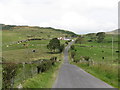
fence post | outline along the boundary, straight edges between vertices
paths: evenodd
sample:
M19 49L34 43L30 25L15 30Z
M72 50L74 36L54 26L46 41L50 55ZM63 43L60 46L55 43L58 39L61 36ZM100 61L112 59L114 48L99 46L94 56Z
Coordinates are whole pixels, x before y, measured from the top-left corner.
M24 77L23 81L25 78L25 62L21 63L23 64L23 79Z
M11 80L11 88L13 88L14 84L14 76Z

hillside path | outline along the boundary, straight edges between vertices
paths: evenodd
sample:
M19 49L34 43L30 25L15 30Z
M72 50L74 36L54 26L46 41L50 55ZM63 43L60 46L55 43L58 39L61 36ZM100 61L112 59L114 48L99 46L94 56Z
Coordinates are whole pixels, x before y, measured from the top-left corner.
M59 71L59 73L55 82L53 86L53 88L112 88L112 86L111 86L97 78L86 72L82 69L74 65L69 64L68 55L68 51L73 42L69 42L71 43L65 48L64 53L64 62L61 67Z

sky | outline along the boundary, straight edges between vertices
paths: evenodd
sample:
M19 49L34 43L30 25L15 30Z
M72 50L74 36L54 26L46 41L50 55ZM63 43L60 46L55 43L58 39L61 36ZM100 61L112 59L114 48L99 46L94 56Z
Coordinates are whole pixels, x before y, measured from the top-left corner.
M89 33L107 31L111 31L118 28L118 1L120 0L0 0L0 12L1 10L0 17L0 23L4 24L15 25L25 25L34 26L47 27L51 27L59 29L63 29L67 30L72 31L78 34Z

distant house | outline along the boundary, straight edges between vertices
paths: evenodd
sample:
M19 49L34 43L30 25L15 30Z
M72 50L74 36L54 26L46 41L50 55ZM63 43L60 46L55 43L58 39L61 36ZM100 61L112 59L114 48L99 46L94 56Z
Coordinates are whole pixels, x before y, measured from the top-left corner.
M71 38L69 37L59 37L58 40L71 40Z
M64 40L64 37L59 37L58 40Z

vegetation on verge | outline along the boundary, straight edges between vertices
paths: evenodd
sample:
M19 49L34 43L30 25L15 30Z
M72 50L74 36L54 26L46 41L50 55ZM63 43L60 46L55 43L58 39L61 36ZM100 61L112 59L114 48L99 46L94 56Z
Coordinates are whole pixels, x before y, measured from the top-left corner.
M23 88L52 88L53 83L54 83L57 71L60 64L61 63L56 63L55 66L53 66L47 71L43 73L37 75L32 78L31 78L27 80L22 84L23 86Z

